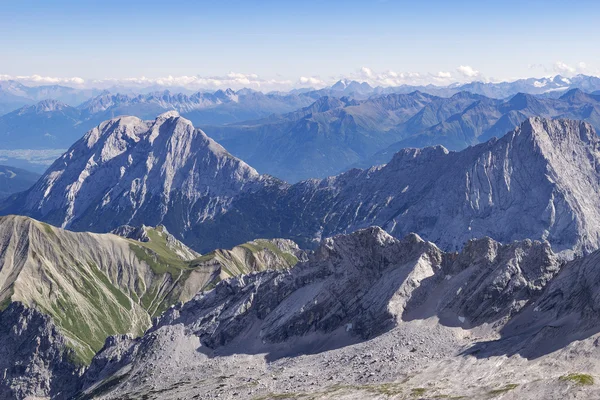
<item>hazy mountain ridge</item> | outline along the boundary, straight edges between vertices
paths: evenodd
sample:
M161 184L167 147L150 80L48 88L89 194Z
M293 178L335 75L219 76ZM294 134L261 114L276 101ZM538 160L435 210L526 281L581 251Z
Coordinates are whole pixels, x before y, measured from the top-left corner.
M23 169L0 165L0 200L13 194L27 190L36 183L40 176L40 175Z
M312 105L296 112L257 121L219 127L206 126L202 128L237 156L247 161L261 172L270 174L292 182L310 178L321 178L342 172L354 166L365 167L388 163L395 152L403 148L442 145L452 150L460 150L502 135L515 128L528 117L565 118L585 120L600 129L600 98L573 88L559 99L546 99L521 93L507 100L494 99L466 92L460 92L448 98L437 97L419 92L372 97L367 100L323 97Z
M76 106L90 98L102 92L97 89L81 89L58 85L27 86L15 81L10 81L0 80L0 116L24 106L31 105L44 100L54 100L68 104L71 106Z

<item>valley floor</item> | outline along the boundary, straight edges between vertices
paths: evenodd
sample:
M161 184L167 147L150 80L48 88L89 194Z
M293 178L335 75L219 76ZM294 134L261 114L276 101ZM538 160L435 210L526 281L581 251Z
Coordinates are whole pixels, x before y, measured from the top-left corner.
M484 349L494 351L496 337L485 327L469 330L442 326L435 318L401 323L394 329L369 341L345 345L346 335L341 331L329 336L326 342L306 350L312 354L285 356L285 348L297 347L290 343L266 353L252 354L252 344L233 342L215 354L204 352L195 336L186 334L181 325L162 327L157 331L151 348L140 361L122 372L122 378L107 383L89 392L94 398L111 399L367 399L579 399L600 398L600 384L595 385L593 379L600 374L600 351L596 335L539 358L528 360L518 355L509 356L501 354L490 356L469 355L470 348L478 343L491 342Z

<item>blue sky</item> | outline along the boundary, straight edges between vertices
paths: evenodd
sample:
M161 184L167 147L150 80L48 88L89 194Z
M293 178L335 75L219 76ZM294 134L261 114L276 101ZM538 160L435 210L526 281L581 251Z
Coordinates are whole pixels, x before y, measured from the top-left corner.
M10 76L79 77L85 79L198 76L224 78L233 71L248 79L297 85L301 76L307 82L329 81L342 77L381 81L399 79L418 82L433 82L480 79L507 80L523 77L548 75L561 72L567 75L580 72L598 74L600 58L597 22L600 15L600 2L583 0L577 1L404 1L400 0L342 1L323 0L285 1L140 1L0 0L0 75Z

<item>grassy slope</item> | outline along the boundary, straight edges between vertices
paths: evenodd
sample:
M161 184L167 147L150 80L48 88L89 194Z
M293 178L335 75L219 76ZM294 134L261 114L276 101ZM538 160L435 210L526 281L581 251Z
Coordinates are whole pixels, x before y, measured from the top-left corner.
M111 235L97 235L69 232L22 217L5 217L16 219L8 232L16 232L4 246L4 250L13 250L15 255L10 264L0 257L0 269L14 268L7 278L0 275L0 311L13 301L19 301L29 306L34 306L52 317L65 336L74 351L74 359L81 364L88 364L92 357L103 345L106 337L116 334L129 333L140 335L150 326L151 318L158 315L175 303L188 300L200 290L207 290L220 280L235 275L268 268L289 268L298 261L292 254L281 250L270 241L256 241L228 250L217 250L207 255L192 260L188 249L176 242L170 242L160 229L147 229L148 242L140 242ZM25 264L15 267L17 258L25 256L20 249L27 249ZM7 219L0 218L0 234ZM4 251L0 244L0 254Z

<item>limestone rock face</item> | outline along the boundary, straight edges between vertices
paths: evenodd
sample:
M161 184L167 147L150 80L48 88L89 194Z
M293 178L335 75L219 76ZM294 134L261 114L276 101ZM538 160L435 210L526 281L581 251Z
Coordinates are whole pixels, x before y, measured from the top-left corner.
M155 121L143 121L134 117L123 117L107 121L90 131L55 162L31 190L21 196L5 212L25 214L65 228L99 232L108 232L122 225L159 225L163 223L178 236L189 227L225 211L234 197L242 190L250 190L262 179L255 170L227 153L223 148L175 112L162 113Z
M398 241L378 227L361 230L351 235L343 235L327 239L309 259L286 271L268 271L244 275L221 282L211 291L201 292L188 303L169 309L150 331L158 331L162 326L183 324L188 331L199 337L203 345L212 348L225 346L239 338L250 348L315 334L329 334L340 329L355 337L365 339L381 333L406 319L424 318L438 314L445 324L467 328L487 322L497 322L502 325L525 305L539 296L543 287L559 271L562 263L546 243L528 241L502 245L488 238L471 242L462 253L445 253L434 245L413 234Z
M0 313L0 334L2 341L0 348L0 397L4 399L14 399L21 400L34 396L38 398L68 398L74 393L78 385L78 380L83 370L74 363L72 357L72 351L66 345L66 340L48 316L34 309L28 308L19 303L13 303Z

